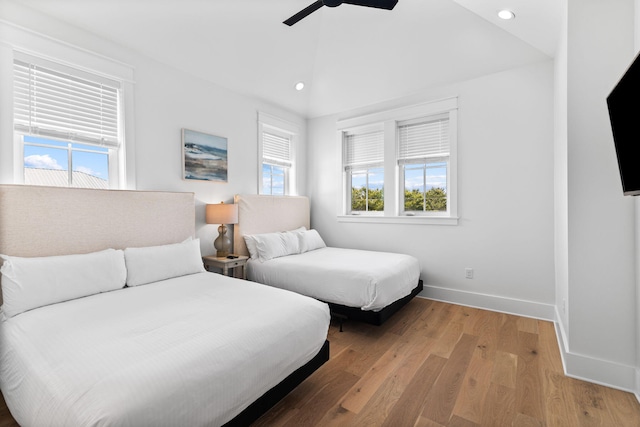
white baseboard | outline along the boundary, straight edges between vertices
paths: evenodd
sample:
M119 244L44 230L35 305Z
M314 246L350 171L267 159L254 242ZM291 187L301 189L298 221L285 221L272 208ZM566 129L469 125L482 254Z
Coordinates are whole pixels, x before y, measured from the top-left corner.
M527 317L551 321L555 321L555 309L554 305L521 300L477 293L425 285L423 291L418 295L426 298L450 303L484 309Z
M640 403L640 367L638 368L636 368L636 382L635 395L639 403Z
M640 384L638 380L640 377L640 371L634 367L575 353L570 351L568 346L566 333L561 322L555 322L556 333L565 375L569 377L629 392L634 393L640 402L636 384ZM561 319L557 313L557 319Z

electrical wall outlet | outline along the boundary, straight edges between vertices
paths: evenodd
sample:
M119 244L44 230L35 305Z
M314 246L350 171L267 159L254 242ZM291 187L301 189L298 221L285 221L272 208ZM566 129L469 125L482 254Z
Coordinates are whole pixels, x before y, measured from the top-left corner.
M473 279L474 273L473 268L465 268L465 277L468 279Z

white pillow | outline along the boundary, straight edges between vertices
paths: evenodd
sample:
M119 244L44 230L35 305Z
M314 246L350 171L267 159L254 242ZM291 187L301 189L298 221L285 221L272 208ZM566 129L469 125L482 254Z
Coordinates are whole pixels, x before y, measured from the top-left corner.
M286 231L282 233L284 242L285 242L285 246L287 250L287 255L301 254L300 241L299 234L304 232L307 229L304 227L300 227L290 231Z
M277 232L279 233L269 233L254 235L253 238L256 244L256 250L258 255L258 259L262 262L275 258L285 256L290 254L289 248L287 246L287 241L291 239L284 239L284 233Z
M250 256L253 259L258 259L258 254L256 246L256 242L253 236L254 235L244 235L243 237L245 241L246 246Z
M312 229L303 232L299 234L300 246L300 253L304 253L310 251L326 247L325 243L319 234L316 229Z
M123 250L108 249L103 251L86 254L44 257L23 258L3 255L4 262L0 270L2 276L3 312L8 318L28 310L64 301L99 293L123 288L127 275L124 258Z
M128 248L124 250L127 272L126 282L128 286L137 286L185 275L205 272L200 250L200 239L193 239L181 243L149 247L135 248Z
M300 242L299 233L304 231L305 227L301 227L295 230L283 232L267 233L243 236L249 252L252 259L256 259L262 262L275 258L300 253Z

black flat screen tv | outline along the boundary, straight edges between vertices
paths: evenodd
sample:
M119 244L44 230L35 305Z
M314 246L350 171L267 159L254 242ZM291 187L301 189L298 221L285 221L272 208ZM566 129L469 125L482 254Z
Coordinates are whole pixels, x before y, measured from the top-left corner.
M607 102L612 130L624 195L640 195L640 54L635 59L607 98Z

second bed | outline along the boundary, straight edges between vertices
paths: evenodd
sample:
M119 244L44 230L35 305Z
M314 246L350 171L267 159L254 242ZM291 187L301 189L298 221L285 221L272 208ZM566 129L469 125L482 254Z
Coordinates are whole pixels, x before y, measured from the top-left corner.
M239 222L234 231L234 247L236 253L251 256L247 264L247 277L253 281L303 294L328 303L333 314L340 318L348 318L380 325L423 289L418 259L409 255L383 252L327 247L316 230L309 230L310 222L309 199L301 196L279 196L237 195L234 200L238 205Z

